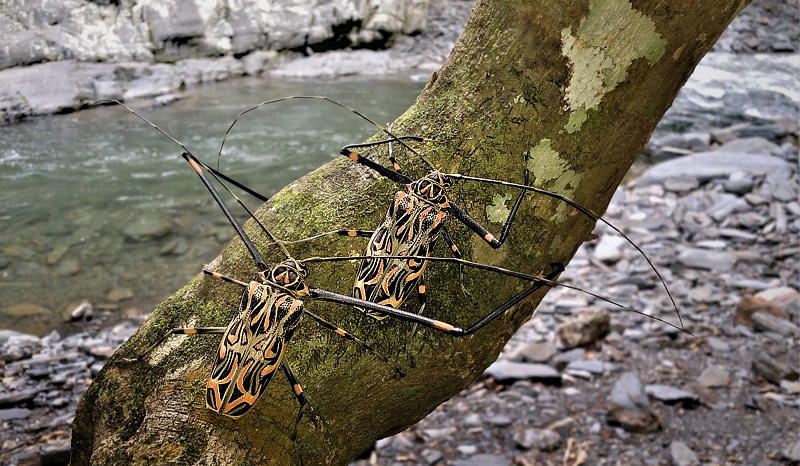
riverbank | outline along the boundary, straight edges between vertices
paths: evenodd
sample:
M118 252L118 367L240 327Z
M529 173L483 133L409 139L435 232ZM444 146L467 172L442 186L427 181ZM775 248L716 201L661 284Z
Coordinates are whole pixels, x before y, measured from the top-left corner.
M25 43L42 56L10 53L9 63L0 63L0 125L13 123L27 117L77 111L98 100L115 99L126 101L149 99L156 105L167 104L179 98L183 91L194 86L237 78L270 76L286 79L330 79L347 75L400 75L423 82L445 60L468 18L474 1L433 0L412 2L404 10L378 6L374 12L351 11L316 22L314 15L301 15L291 22L263 24L261 29L280 28L274 35L285 39L259 42L246 29L239 34L249 39L223 38L207 30L211 28L198 17L187 34L196 34L194 41L170 48L171 41L179 41L165 33L153 36L156 43L126 45L121 38L99 47L63 39L66 49L49 51L31 31L0 34L0 39L22 48ZM795 4L773 0L756 0L737 17L714 47L713 52L794 54L800 50L800 14ZM175 29L168 23L149 27L165 31ZM394 13L386 16L381 8L408 12L400 16ZM298 34L305 28L311 28L320 36ZM100 12L86 11L87 22ZM353 26L363 16L362 26ZM57 37L71 37L66 32ZM96 5L91 8L114 8ZM232 44L242 42L238 49Z

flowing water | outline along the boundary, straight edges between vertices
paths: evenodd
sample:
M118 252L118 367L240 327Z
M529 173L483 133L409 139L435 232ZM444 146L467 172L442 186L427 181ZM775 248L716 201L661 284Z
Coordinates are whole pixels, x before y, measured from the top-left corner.
M183 285L215 257L234 232L181 155L181 149L122 108L109 106L59 116L31 119L0 130L0 327L42 334L57 326L74 304L86 301L97 307L128 315L149 311L163 299ZM268 106L243 118L234 128L225 146L221 170L268 196L299 177L338 156L338 150L347 143L360 142L377 130L351 113L325 102L296 100ZM164 107L144 107L139 112L185 144L197 156L210 163L215 160L222 136L239 111L265 100L289 95L323 94L354 107L380 123L390 122L411 105L423 85L404 79L367 80L355 78L323 83L244 79L189 90L183 99Z

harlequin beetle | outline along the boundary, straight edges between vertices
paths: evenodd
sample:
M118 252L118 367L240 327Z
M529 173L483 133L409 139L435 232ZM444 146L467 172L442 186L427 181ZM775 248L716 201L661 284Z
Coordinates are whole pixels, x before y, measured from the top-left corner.
M438 330L453 336L469 335L484 327L513 306L544 286L562 286L575 289L579 288L553 282L564 267L553 263L551 272L544 278L455 258L403 256L403 260L422 260L454 262L521 278L532 283L466 330L445 322L384 305L321 289L307 287L305 279L309 272L305 262L347 261L365 257L314 257L304 260L295 259L283 244L244 205L218 177L217 180L248 212L256 221L262 230L287 258L271 268L233 215L205 174L203 168L207 166L189 152L183 144L131 109L118 101L111 101L132 113L178 144L184 151L182 155L195 171L241 239L258 268L258 281L243 282L207 269L203 270L205 274L243 288L237 315L224 327L175 327L136 358L127 361L138 361L164 342L171 335L223 334L212 366L206 390L206 404L209 409L227 417L238 418L249 412L271 380L279 366L292 387L292 391L300 406L294 425L294 437L308 401L285 356L285 352L304 314L338 335L362 346L402 376L404 371L388 363L388 358L354 335L307 310L304 301L308 299L337 303L381 313Z

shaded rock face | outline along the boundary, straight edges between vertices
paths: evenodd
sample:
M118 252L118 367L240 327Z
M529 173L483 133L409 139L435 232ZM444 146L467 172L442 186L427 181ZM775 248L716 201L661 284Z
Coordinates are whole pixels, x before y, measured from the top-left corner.
M252 2L244 0L172 0L135 2L131 0L86 1L82 0L44 1L8 0L0 4L0 45L7 53L0 55L0 69L48 61L71 59L96 62L151 61L172 61L191 57L233 54L240 55L256 50L280 50L304 47L330 41L343 45L361 45L388 40L395 33L411 34L425 30L429 0L284 0L280 2Z

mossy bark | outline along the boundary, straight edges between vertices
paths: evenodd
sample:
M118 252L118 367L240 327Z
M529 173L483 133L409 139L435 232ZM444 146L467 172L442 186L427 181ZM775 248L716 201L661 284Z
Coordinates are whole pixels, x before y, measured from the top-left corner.
M678 0L589 0L568 2L488 0L478 3L461 38L445 64L430 80L415 104L393 124L394 132L433 139L422 146L427 156L442 171L520 182L527 164L538 186L567 195L597 212L603 212L620 181L692 70L746 2ZM402 351L411 325L393 318L379 324L346 307L308 301L307 308L359 336L384 353L393 355L408 374L401 378L367 352L305 319L291 344L287 356L313 405L293 442L290 437L298 406L282 374L277 375L251 412L239 420L226 419L204 408L205 385L219 336L175 336L139 364L124 363L176 326L224 326L234 313L241 289L200 275L157 308L150 319L108 363L80 402L74 425L71 465L210 464L346 464L376 440L407 428L474 381L495 358L509 337L529 318L542 296L539 292L475 335L459 340L429 329L417 330L407 352ZM338 228L373 229L398 187L350 161L341 158L292 183L257 212L279 238L296 239ZM464 226L451 221L448 228L467 259L536 274L548 273L550 262L567 262L593 229L592 222L563 204L539 195L528 194L506 244L495 252ZM456 267L432 263L426 272L429 315L465 328L526 285L518 280L468 268L464 284L477 300L475 304L461 294ZM451 197L496 235L517 191L479 183L460 182L452 190ZM357 264L310 265L309 286L349 294ZM364 239L331 238L289 247L296 257L361 254L366 244ZM234 240L209 267L244 281L254 276L254 265L239 240ZM269 260L279 261L281 257L252 224L246 229ZM427 170L413 156L400 154L405 170L419 177ZM377 150L364 155L385 161L386 153ZM412 298L404 306L411 311L417 305ZM448 254L439 244L435 255Z

